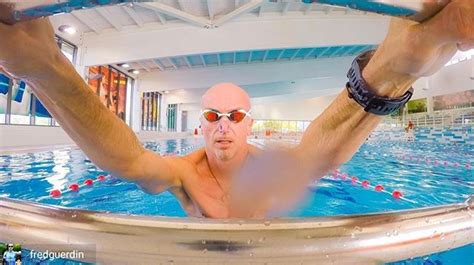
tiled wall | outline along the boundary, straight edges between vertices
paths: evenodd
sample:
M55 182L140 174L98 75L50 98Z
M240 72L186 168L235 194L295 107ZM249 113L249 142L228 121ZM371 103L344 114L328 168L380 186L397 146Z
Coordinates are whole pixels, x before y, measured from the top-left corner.
M454 143L467 144L474 145L474 126L470 125L471 126L447 127L440 127L436 128L420 127L414 129L414 135L415 141L421 142L432 143ZM407 140L409 136L404 129L400 128L381 129L377 128L370 136L370 139L377 140Z

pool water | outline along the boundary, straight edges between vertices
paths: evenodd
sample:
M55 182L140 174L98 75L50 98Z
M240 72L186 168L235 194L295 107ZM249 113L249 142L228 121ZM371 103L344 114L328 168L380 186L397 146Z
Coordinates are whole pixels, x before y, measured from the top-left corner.
M331 216L408 209L453 203L463 202L473 193L474 181L474 148L469 145L447 145L410 142L381 142L369 141L364 144L349 162L339 168L340 174L337 178L330 174L308 188L308 193L305 200L286 215L294 217ZM134 184L120 180L99 169L78 149L65 148L50 151L0 156L0 196L76 208L127 214L150 215L159 215L185 217L186 215L176 199L168 192L157 195L150 195L143 192ZM474 264L472 257L473 245L442 253L393 264ZM203 140L194 138L144 142L146 148L162 154L178 153L182 155L203 146ZM81 187L78 192L67 192L58 198L52 198L48 193L55 188L65 192L72 183L82 184L88 178L95 179L100 175L107 175L104 182L96 182L90 187ZM390 194L396 190L403 194L402 199L396 199ZM387 192L378 192L373 189L377 185L382 185ZM361 181L353 182L349 179L354 175ZM370 184L364 188L361 182L366 179ZM348 174L344 181L340 176L344 173ZM458 257L462 257L462 263L457 262ZM255 144L263 144L258 139Z

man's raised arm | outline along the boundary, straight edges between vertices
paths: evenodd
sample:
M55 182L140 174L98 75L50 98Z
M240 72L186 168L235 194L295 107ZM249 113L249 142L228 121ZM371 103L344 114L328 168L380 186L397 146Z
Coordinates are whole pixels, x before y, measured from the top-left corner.
M375 95L393 98L401 97L419 77L431 75L440 69L454 54L458 49L467 50L474 48L474 0L451 1L440 13L430 20L422 24L398 19L392 19L388 35L384 41L379 47L361 74ZM349 160L362 144L370 133L384 117L363 111L365 109L349 96L345 89L320 116L312 122L303 136L302 140L297 149L298 156L320 177L328 171Z
M131 129L121 120L106 108L79 75L71 64L58 48L54 40L54 32L48 19L40 19L9 26L0 23L0 35L3 39L0 43L0 69L12 77L26 81L36 95L65 131L95 164L101 168L123 178L136 182L146 189L151 192L158 192L172 185L179 185L173 159L166 160L154 153L144 149Z

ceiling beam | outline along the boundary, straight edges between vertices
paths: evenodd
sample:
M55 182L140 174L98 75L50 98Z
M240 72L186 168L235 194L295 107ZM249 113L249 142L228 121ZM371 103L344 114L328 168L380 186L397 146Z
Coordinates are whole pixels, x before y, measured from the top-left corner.
M203 55L199 55L201 59L203 65L206 67L208 65L206 63Z
M146 8L174 17L189 23L200 27L206 27L206 28L210 26L210 24L208 20L198 17L183 11L158 2L149 2L145 3L135 3L135 4L140 6Z
M76 11L76 12L69 13L80 22L85 25L91 29L96 33L99 34L101 33L101 29L100 29L86 17L85 16L84 11Z
M280 59L282 56L285 50L286 49L282 49L278 55L276 59L276 61L280 60Z
M155 12L155 13L160 21L163 25L166 24L167 21L166 20L164 16L159 12Z
M340 47L331 53L331 57L333 55L337 55L338 52L345 48L345 46L340 46Z
M173 67L173 68L177 70L178 68L178 67L174 62L170 56L169 58L167 58L169 62Z
M159 62L159 59L152 59L151 61L153 64L154 65L161 71L164 71L164 68L161 64L161 62Z
M348 49L342 54L341 55L341 56L345 56L349 54L359 46L354 46Z
M266 50L263 57L262 62L265 62L269 52L269 50Z
M309 54L305 55L303 59L305 59L309 58L312 53L313 53L316 48L312 48L308 53Z
M206 0L207 7L208 11L209 19L212 20L214 19L214 13L212 5L212 0Z
M263 13L264 5L263 4L259 7L258 16L261 17Z
M341 56L346 56L350 54L357 49L361 47L360 46L356 46L358 45L354 46L343 53Z
M134 9L128 6L122 6L122 8L130 17L139 27L143 27L144 23L142 18L136 13Z
M144 64L144 62L139 61L135 62L141 67L147 71L148 72L152 71L151 70L148 66Z
M99 8L94 9L109 23L117 30L120 31L122 30L122 26L118 21L114 19L114 17L111 13L107 8L108 7L103 7Z
M332 48L332 46L329 46L327 47L316 57L319 58L325 55L328 50Z
M300 51L302 49L297 49L293 55L290 59L291 60L293 60L297 55Z
M222 24L243 14L249 12L258 7L261 6L264 0L253 0L249 2L232 11L225 15L215 20L212 24L212 26L217 27L221 26Z
M253 52L251 50L249 56L247 63L250 63L252 60L252 56Z
M188 58L186 57L188 56L183 56L183 58L189 68L192 68L192 66Z

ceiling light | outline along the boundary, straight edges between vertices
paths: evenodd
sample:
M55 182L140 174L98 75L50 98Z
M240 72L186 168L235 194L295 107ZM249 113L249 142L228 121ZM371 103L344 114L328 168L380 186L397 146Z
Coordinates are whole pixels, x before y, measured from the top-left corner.
M165 94L167 94L171 92L167 90L166 90L162 92Z
M58 27L58 29L60 32L67 33L71 35L75 34L77 31L74 27L67 25L62 25Z
M137 74L136 75L140 73L140 71L138 70L133 70L131 71L133 74Z
M124 68L128 68L131 66L129 64L125 63L118 65Z

